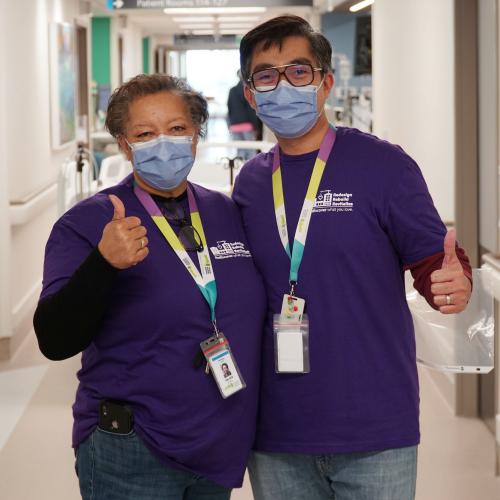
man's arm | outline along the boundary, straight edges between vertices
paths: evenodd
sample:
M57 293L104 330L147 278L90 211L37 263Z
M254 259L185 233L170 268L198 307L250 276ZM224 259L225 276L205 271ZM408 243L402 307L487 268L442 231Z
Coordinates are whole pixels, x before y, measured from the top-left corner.
M469 259L462 248L456 246L454 232L450 236L450 231L445 240L445 251L430 256L413 264L405 266L405 270L410 270L414 279L414 287L424 297L431 307L446 314L461 312L467 305L472 288L472 270ZM447 304L446 295L450 295L450 305Z

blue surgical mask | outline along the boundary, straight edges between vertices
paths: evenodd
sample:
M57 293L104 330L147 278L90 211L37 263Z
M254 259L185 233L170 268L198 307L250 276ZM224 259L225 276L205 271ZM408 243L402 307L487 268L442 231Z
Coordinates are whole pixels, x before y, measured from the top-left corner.
M295 138L303 136L312 129L319 119L320 113L317 108L317 93L323 82L318 86L310 85L302 87L295 87L283 79L274 90L266 92L254 92L257 109L256 114L262 121L267 126L278 136L285 138Z
M156 138L146 142L128 144L132 150L134 167L138 174L146 183L155 188L161 190L170 190L175 188L181 184L187 177L193 167L194 161L192 150L193 137L189 136L172 136L160 135Z

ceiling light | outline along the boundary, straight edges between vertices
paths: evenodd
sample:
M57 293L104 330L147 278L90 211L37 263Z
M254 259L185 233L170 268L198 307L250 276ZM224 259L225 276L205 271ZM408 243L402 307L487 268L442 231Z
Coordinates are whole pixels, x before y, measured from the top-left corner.
M205 24L202 23L198 24L179 24L179 28L183 29L184 30L203 29L209 29L214 30L214 26L212 24L208 23Z
M218 16L217 19L219 23L229 22L233 23L244 22L256 22L261 18L258 16Z
M191 33L194 35L214 35L215 33L213 29L196 29L191 31Z
M245 35L248 31L249 30L231 29L223 29L219 30L219 32L220 35Z
M360 2L359 2L356 4L352 6L351 6L349 10L352 12L357 12L373 4L374 2L374 0L364 0Z
M165 14L178 14L180 15L185 14L189 15L200 14L248 14L263 13L267 11L266 7L194 7L192 8L166 8L163 10Z
M220 23L219 26L222 29L246 29L248 30L254 27L254 24L242 23Z
M213 16L185 16L183 17L175 17L174 16L173 21L177 23L202 23L213 22L217 19Z

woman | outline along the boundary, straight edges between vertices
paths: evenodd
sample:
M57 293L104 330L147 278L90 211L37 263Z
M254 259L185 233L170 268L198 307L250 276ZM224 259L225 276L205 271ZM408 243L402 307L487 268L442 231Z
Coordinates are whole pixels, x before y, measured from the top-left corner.
M265 306L263 288L255 270L236 207L228 197L187 182L187 176L193 164L197 141L207 120L207 102L179 79L162 75L139 75L115 91L109 102L106 126L134 167L134 173L119 184L80 203L57 220L46 246L43 289L34 322L41 352L50 359L64 359L83 351L74 415L73 445L77 456L76 467L83 499L229 499L231 488L240 486L253 437L256 417L260 338ZM227 363L233 375L225 378L220 366Z

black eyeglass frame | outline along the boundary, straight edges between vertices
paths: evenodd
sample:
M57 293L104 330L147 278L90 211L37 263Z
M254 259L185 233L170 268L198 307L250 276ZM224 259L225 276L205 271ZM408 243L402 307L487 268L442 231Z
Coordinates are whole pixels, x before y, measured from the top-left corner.
M307 63L291 63L285 65L275 66L266 68L253 72L247 80L248 83L250 83L254 90L259 93L268 92L275 90L279 84L281 80L281 75L284 75L286 80L294 87L301 87L309 85L314 81L315 76L315 72L319 71L323 72L326 71L322 68L315 67L311 64ZM286 72L289 67L296 67L298 66L307 66L311 68L311 80L307 83L297 85L291 82ZM254 76L261 72L268 71L271 70L275 70L278 74L278 78L274 87L270 89L263 90L259 90L255 85L254 80ZM281 71L279 71L279 68L285 68Z

